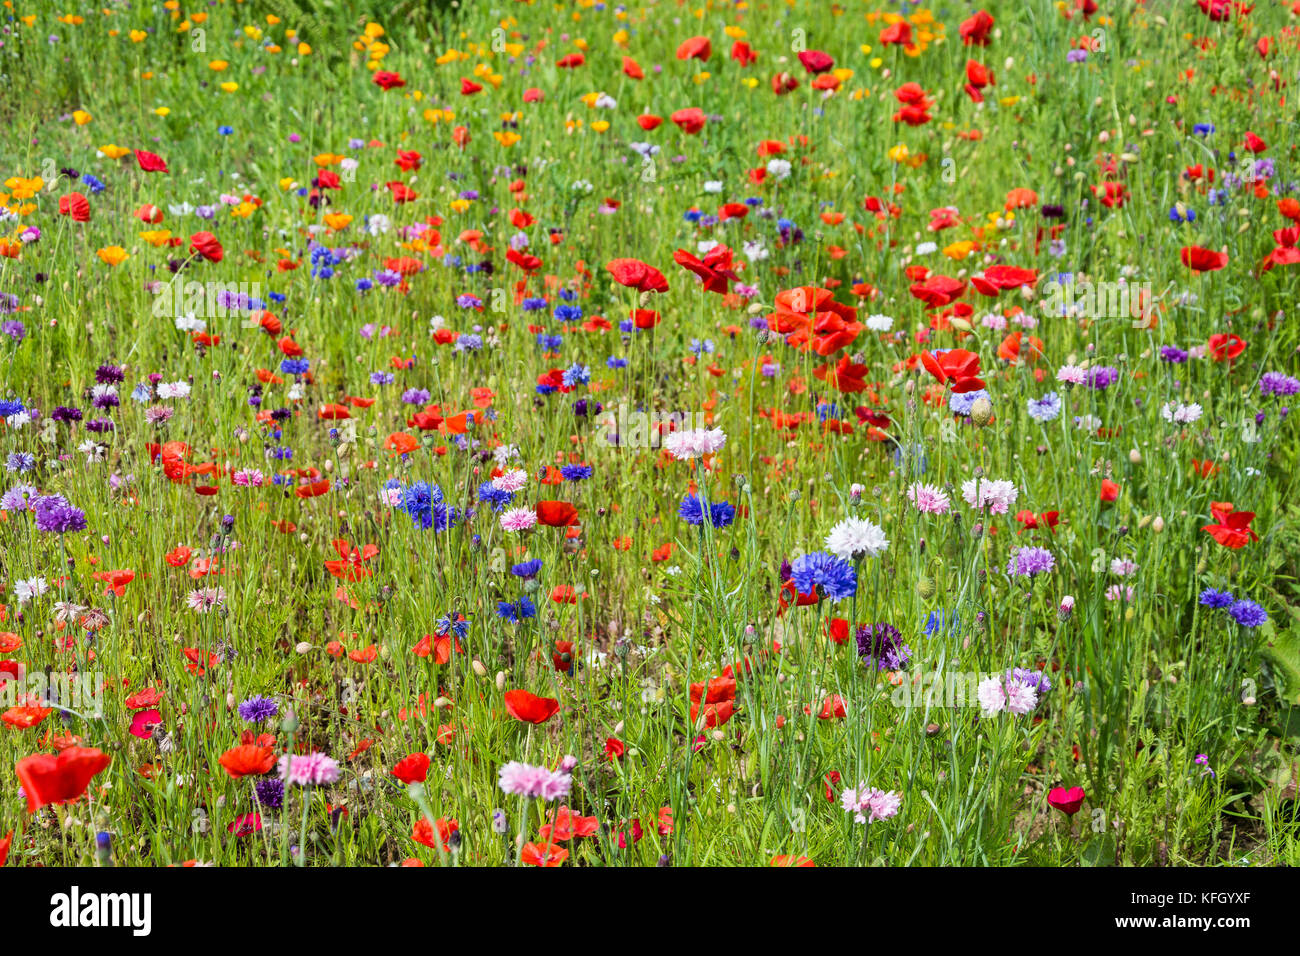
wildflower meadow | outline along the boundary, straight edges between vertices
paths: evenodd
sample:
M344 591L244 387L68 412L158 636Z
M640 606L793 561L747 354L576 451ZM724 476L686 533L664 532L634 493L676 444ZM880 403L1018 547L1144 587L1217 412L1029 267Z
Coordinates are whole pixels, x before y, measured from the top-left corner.
M431 1L4 2L0 15L0 458L0 864L9 867L1250 867L1300 864L1300 458L1290 406L1300 394L1300 172L1297 168L1300 6L1292 0L929 0Z

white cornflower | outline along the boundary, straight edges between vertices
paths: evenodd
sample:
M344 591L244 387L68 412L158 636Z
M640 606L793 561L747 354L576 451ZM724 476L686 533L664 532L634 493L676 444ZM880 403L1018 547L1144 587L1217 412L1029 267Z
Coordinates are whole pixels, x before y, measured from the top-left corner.
M883 529L869 520L853 517L849 517L838 523L825 538L826 549L843 560L855 560L864 557L875 557L886 549L889 543Z

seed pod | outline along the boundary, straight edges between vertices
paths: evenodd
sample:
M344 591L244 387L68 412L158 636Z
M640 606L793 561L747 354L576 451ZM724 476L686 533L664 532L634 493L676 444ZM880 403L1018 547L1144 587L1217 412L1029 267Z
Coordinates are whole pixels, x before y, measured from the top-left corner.
M972 404L969 417L974 425L981 428L989 424L993 416L993 408L991 403L987 398L981 397Z

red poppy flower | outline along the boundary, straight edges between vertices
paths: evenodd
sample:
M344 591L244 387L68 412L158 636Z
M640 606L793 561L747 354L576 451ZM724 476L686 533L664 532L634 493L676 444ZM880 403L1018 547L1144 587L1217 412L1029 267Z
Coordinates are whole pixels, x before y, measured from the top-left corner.
M689 135L698 134L704 127L707 121L707 116L700 108L692 107L675 111L669 118L675 124L685 133Z
M505 692L504 699L507 711L515 718L523 722L538 724L544 723L558 711L560 705L558 700L535 695L525 690L518 689Z
M213 262L221 262L224 252L222 245L211 232L202 231L191 235L190 250L198 254L208 261Z
M521 859L523 863L530 866L549 867L559 867L569 855L567 850L555 843L540 843L528 842L523 845Z
M625 55L622 60L622 72L630 78L634 80L640 80L644 78L644 72L636 60Z
M1117 500L1120 489L1119 485L1109 479L1103 479L1101 483L1100 494L1100 500L1103 502L1113 502Z
M1054 788L1049 792L1048 799L1049 804L1069 816L1076 814L1087 796L1083 788L1076 786L1068 789L1060 787Z
M804 856L786 855L774 855L769 862L769 867L815 867L815 863L809 858Z
M1227 252L1217 252L1197 246L1181 247L1180 256L1182 263L1195 271L1202 272L1220 270L1227 265L1229 258Z
M959 393L971 391L983 388L985 384L978 378L980 362L978 354L962 349L951 349L937 355L929 351L922 353L921 358L922 365L942 384L953 383L953 391Z
M640 260L629 258L616 258L607 263L606 268L617 283L641 292L667 292L669 288L666 279L660 271Z
M577 525L577 510L572 504L560 501L547 500L538 502L536 509L537 520L540 524L553 527L563 527Z
M807 50L798 53L798 59L808 72L815 75L827 72L834 67L834 60L829 54L819 50Z
M702 260L684 250L678 249L673 256L674 262L702 278L704 291L726 295L728 288L728 281L739 281L739 277L732 268L733 251L726 246L719 244L710 249Z
M1214 361L1233 361L1244 352L1247 346L1244 340L1236 334L1219 333L1210 336L1207 345L1207 350Z
M423 845L436 849L441 845L442 850L447 853L450 849L449 841L452 834L458 831L459 825L456 819L439 818L436 820L437 842L435 842L435 827L425 817L421 817L413 826L412 839Z
M698 59L705 62L711 57L711 41L705 36L696 36L688 39L678 46L675 57L680 60Z
M276 764L276 756L272 747L253 744L244 744L228 750L217 760L232 778L237 779L249 775L258 775L267 773Z
M757 54L747 42L738 40L733 45L730 54L730 58L744 67L749 65L757 60Z
M145 172L161 172L165 173L169 172L166 162L159 156L151 152L135 149L134 153L140 169Z
M968 46L972 45L987 46L990 41L990 34L994 24L994 18L984 10L980 10L960 24L959 31L963 44Z
M585 817L577 815L568 806L562 806L554 813L553 822L539 827L538 834L543 840L565 842L575 837L581 838L594 835L599 829L599 820L596 816Z
M372 76L372 82L385 91L406 86L406 81L396 72L379 70Z
M1211 512L1215 523L1204 525L1201 530L1207 532L1220 544L1231 549L1240 549L1250 542L1259 540L1258 534L1249 527L1256 516L1253 512L1236 512L1230 502L1211 502Z
M608 737L605 743L604 751L606 758L610 761L616 761L620 759L625 755L626 747L623 742L614 737Z
M392 769L392 774L404 783L409 784L418 782L423 783L427 778L430 762L428 755L422 752L417 752L401 759Z
M94 748L70 747L57 755L37 754L18 760L15 766L16 775L26 795L29 813L35 813L41 806L75 801L83 795L92 778L107 768L112 757Z
M68 216L76 222L89 222L91 212L89 203L86 197L80 192L74 192L60 198L58 208L59 214Z

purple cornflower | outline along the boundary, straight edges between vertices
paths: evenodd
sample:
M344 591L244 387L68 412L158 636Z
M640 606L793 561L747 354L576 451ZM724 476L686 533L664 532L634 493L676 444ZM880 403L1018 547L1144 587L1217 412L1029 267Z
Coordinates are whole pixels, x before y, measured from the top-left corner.
M255 695L239 704L238 711L241 718L247 722L258 723L270 719L278 714L278 704L274 699Z
M1051 552L1044 548L1031 546L1025 546L1018 549L1011 554L1007 566L1006 573L1011 576L1025 576L1032 577L1041 573L1050 572L1055 567L1055 559Z
M283 805L285 789L283 781L273 778L265 778L257 781L254 785L255 795L258 803L270 809L279 809Z
M859 657L865 663L874 664L878 671L891 670L898 670L906 666L910 659L911 649L902 642L900 630L890 624L883 622L869 625L861 625L857 628L855 636Z
M1300 379L1277 372L1267 372L1261 378L1259 384L1261 395L1291 396L1300 392Z
M37 529L42 532L62 534L86 530L87 525L84 512L74 507L58 494L37 499L34 509Z
M1088 369L1086 376L1086 385L1095 390L1103 390L1118 381L1119 373L1117 368L1109 366L1097 366Z

